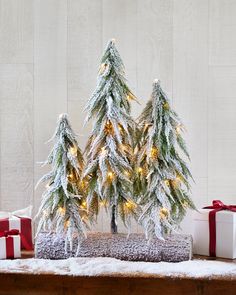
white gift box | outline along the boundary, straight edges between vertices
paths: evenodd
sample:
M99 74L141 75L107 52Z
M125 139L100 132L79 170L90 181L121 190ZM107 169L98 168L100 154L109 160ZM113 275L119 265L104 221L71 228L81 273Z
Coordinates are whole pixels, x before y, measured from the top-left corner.
M14 257L11 258L17 258L21 257L21 243L20 236L18 235L13 235L15 236L1 237L0 238L0 259L7 259L7 244L6 240L10 238L13 238L13 249Z
M227 210L223 210L216 213L216 256L224 258L235 259L236 257L236 213ZM200 213L196 212L194 218L194 233L193 237L194 237L193 241L194 247L194 254L209 256L209 212L213 209L202 209L198 211Z

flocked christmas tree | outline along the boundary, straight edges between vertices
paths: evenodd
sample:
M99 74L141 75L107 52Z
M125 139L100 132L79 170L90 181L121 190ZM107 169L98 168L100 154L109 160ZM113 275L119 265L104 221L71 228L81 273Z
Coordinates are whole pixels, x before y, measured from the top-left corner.
M187 158L189 157L182 135L184 128L177 114L171 109L169 100L162 89L159 80L154 80L151 97L143 111L139 119L142 131L141 140L139 143L138 164L143 177L146 181L141 198L141 202L143 210L142 214L139 219L144 227L146 234L149 238L153 236L160 238L164 235L177 227L184 216L187 208L195 208L189 196L190 189L189 180L191 174L186 163L183 159L184 153Z
M94 126L86 148L87 166L85 173L85 177L89 177L89 181L87 202L90 212L97 214L99 210L99 206L104 206L110 211L111 217L111 233L117 233L117 220L119 215L126 227L130 228L130 221L132 216L137 217L138 207L133 198L132 177L132 143L133 137L132 135L134 124L130 116L130 101L136 99L126 84L124 66L118 51L115 46L114 40L110 40L102 57L96 89L87 103L86 109L88 113L87 120L94 119Z
M69 241L70 244L70 248L72 248L73 237L76 237L80 240L86 236L86 230L87 212L85 196L85 181L81 177L82 171L84 167L84 161L75 134L70 125L66 114L61 114L58 120L56 130L52 138L54 145L44 165L48 164L52 167L50 172L45 175L39 180L38 184L42 182L47 182L46 189L42 196L42 201L37 216L39 218L38 231L39 233L41 230L52 231L65 234L66 239L66 248Z

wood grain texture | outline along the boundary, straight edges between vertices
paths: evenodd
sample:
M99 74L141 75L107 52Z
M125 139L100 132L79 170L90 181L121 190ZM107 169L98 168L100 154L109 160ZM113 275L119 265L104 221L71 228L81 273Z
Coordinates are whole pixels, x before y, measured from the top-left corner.
M136 277L116 277L112 276L96 277L77 277L58 275L47 274L43 275L21 274L10 273L6 274L2 273L0 276L0 281L1 285L0 294L16 294L14 295L29 294L35 295L42 294L50 294L87 295L103 294L104 295L133 294L137 295L150 294L159 294L163 293L167 295L178 295L182 294L193 295L219 295L224 294L231 295L235 295L236 282L229 279L219 278L208 280L210 279L196 279L182 278L174 279L166 277L146 277L141 275Z
M33 1L29 0L22 0L18 1L12 0L0 0L0 5L0 63L33 63Z
M1 120L0 129L0 140L1 144L0 163L1 191L0 208L6 210L19 209L24 206L28 206L33 200L33 65L28 65L18 64L13 65L9 64L0 64L0 116Z
M50 167L41 168L37 162L44 161L49 153L50 145L45 145L45 142L49 140L54 132L56 126L56 122L59 114L67 111L67 1L59 0L35 0L34 7L35 16L34 20L35 24L34 31L34 162L35 160L34 169L35 184L40 178ZM36 190L34 204L36 211L40 201L41 193L43 188Z

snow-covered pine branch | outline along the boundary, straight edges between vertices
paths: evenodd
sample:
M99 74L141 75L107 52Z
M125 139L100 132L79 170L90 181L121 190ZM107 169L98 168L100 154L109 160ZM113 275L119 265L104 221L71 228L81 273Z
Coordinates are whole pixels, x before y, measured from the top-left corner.
M58 120L56 130L52 138L54 145L46 162L47 164L51 165L51 171L42 177L39 182L39 183L47 181L46 189L42 196L42 202L36 217L39 221L37 233L43 230L50 231L54 231L58 233L64 233L66 237L66 245L68 242L72 246L73 237L76 236L80 241L81 238L86 236L86 230L88 217L86 205L86 196L85 192L86 188L86 180L81 178L84 167L84 160L75 135L69 123L67 114L61 114Z
M189 180L192 176L185 162L182 158L183 154L189 157L186 146L181 134L184 128L177 114L172 110L167 96L162 89L159 80L154 80L151 97L139 118L140 132L138 165L142 172L140 177L145 184L141 189L140 193L141 203L143 207L143 212L139 220L145 229L146 235L150 238L154 236L162 238L164 234L176 229L186 212L187 208L195 208L193 203L189 196L190 189Z
M117 232L117 219L119 215L126 226L130 227L130 218L133 216L137 218L139 209L133 197L132 176L133 178L132 147L132 142L133 132L135 124L130 115L130 100L136 100L134 95L130 90L126 83L124 65L119 53L116 48L114 40L110 40L103 55L97 81L97 87L88 102L85 108L88 114L86 121L94 119L94 126L85 151L87 162L85 172L85 177L89 177L88 194L89 203L93 205L89 208L97 214L100 204L108 208L111 213L111 228L112 232Z

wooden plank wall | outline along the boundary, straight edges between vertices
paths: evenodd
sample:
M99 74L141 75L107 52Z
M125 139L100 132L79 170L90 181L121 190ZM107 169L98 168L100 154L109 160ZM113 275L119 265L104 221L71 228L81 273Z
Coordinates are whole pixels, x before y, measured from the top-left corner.
M83 126L84 114L83 109L86 102L95 87L97 71L102 51L108 40L114 37L125 64L129 84L139 99L141 105L133 104L132 115L137 118L149 96L153 79L160 78L163 86L171 98L173 105L179 113L187 128L186 137L192 159L191 168L196 182L193 186L193 197L198 207L202 206L217 198L229 203L235 202L236 158L236 118L235 113L236 101L235 97L236 89L236 23L235 19L236 5L235 0L98 0L94 1L78 0L0 0L0 165L0 209L11 210L20 208L32 203L36 210L39 204L42 187L35 192L34 185L47 168L40 168L37 162L45 159L50 149L50 144L44 144L50 137L54 130L57 117L61 112L68 112L74 129L80 134L79 141L83 149L92 124ZM109 230L106 213L102 212L96 230ZM185 231L192 231L189 213L183 225ZM141 230L134 224L133 231Z

